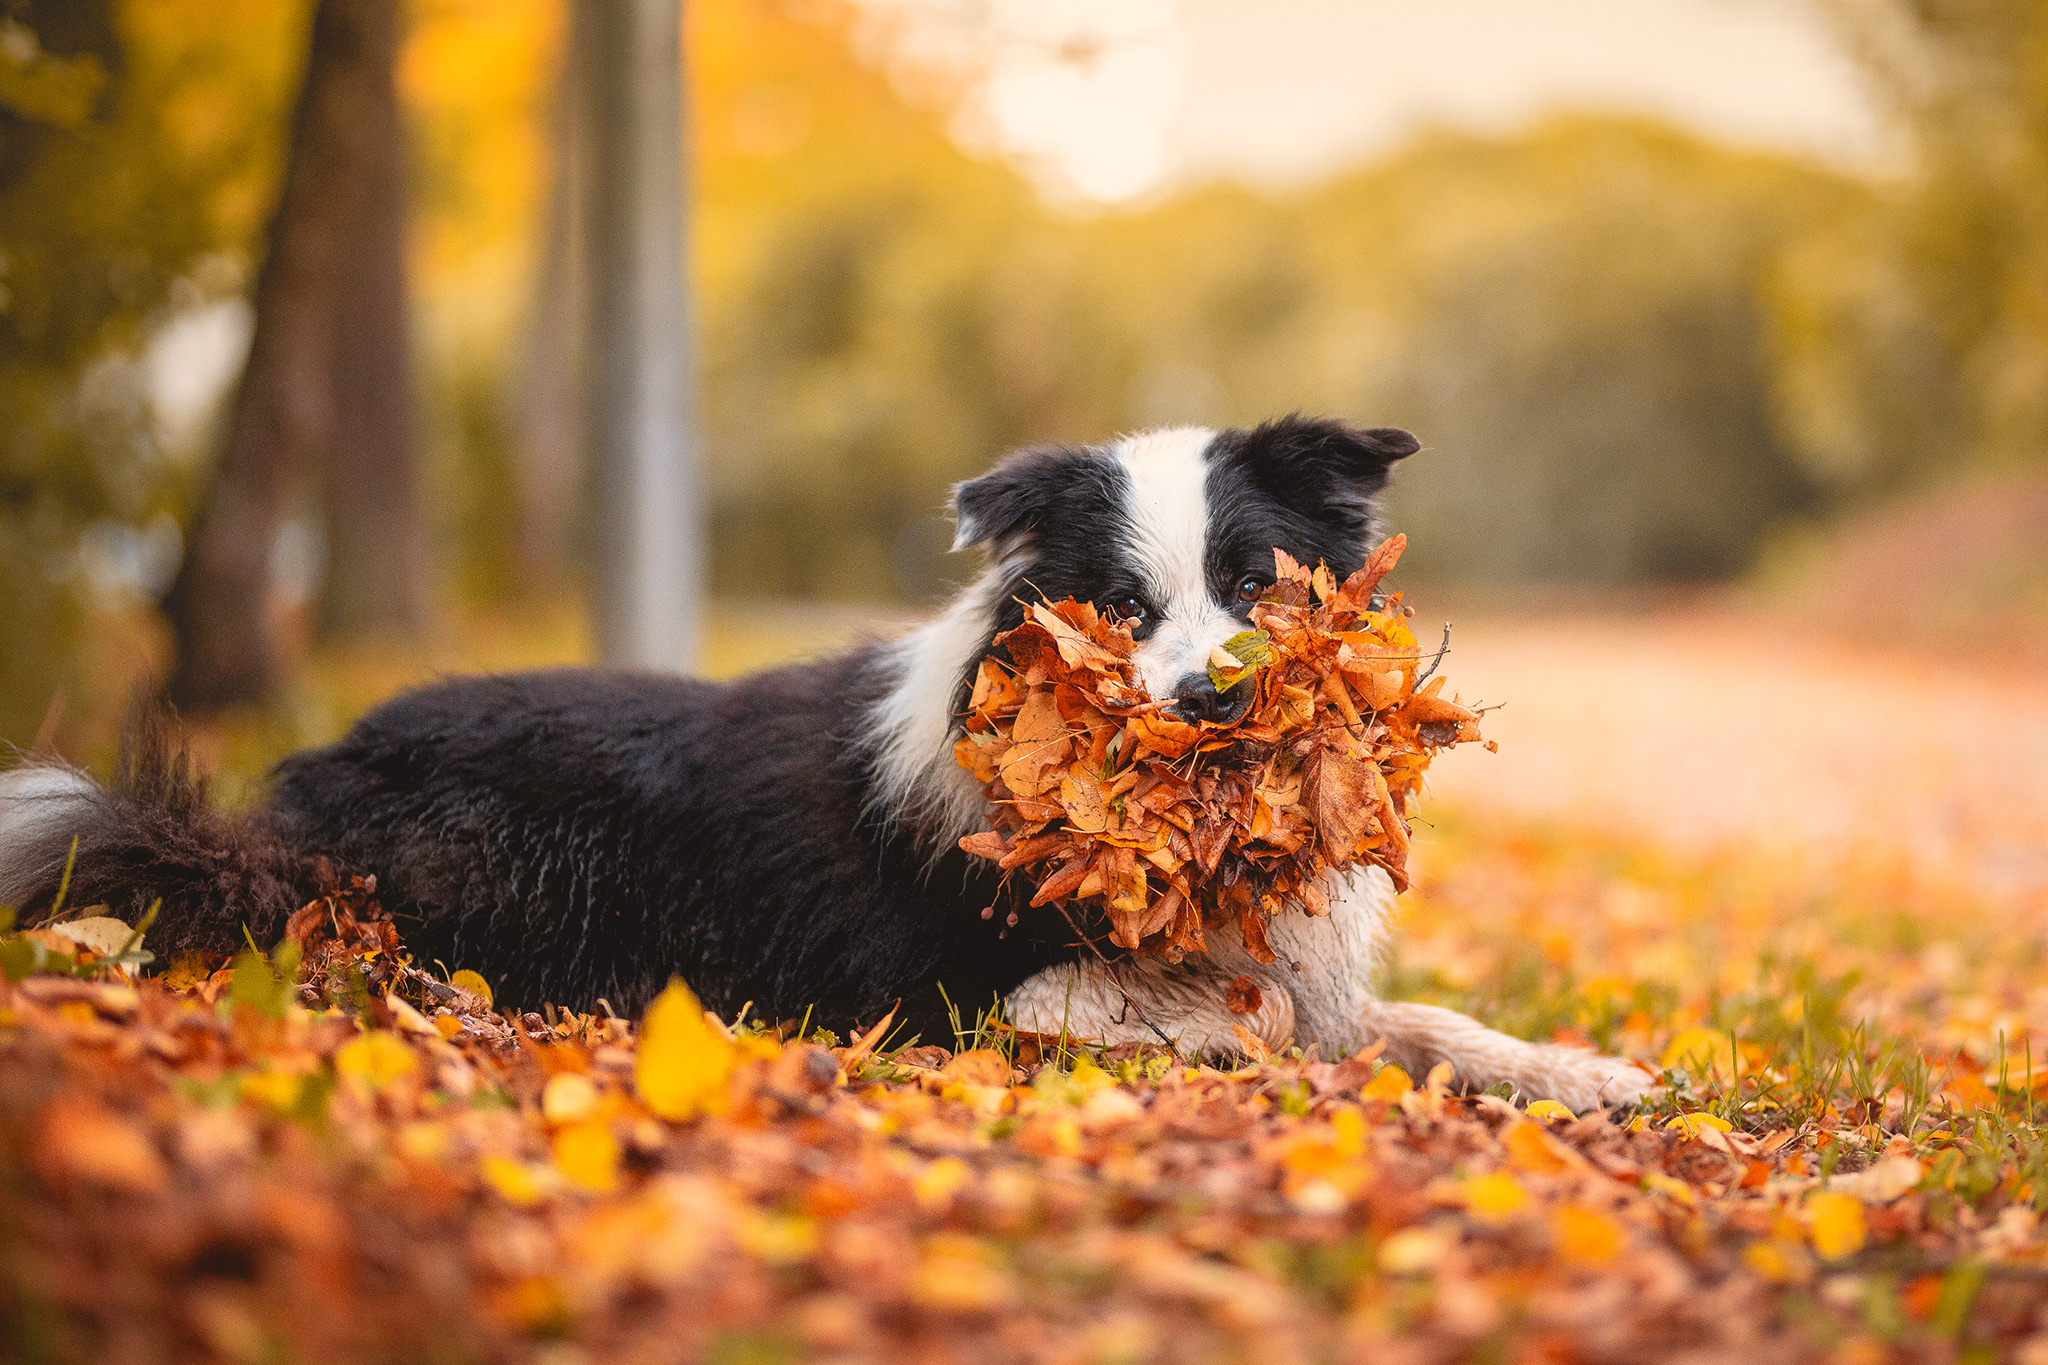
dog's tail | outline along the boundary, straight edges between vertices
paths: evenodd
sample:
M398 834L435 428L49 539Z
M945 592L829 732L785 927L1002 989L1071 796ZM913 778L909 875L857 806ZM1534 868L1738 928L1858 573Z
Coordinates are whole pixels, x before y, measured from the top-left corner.
M109 913L132 923L162 902L146 943L162 959L186 950L229 952L244 944L244 931L265 948L280 938L290 913L310 897L315 869L282 838L262 809L235 815L214 810L187 750L175 740L170 717L159 705L140 703L133 709L123 739L117 781L107 787L56 761L36 760L0 775L0 905L14 906L30 925L61 901L66 908L105 904Z

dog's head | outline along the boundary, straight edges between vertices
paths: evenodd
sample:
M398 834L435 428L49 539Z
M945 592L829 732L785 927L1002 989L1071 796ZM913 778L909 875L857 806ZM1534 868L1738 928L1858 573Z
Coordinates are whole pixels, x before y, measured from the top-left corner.
M1176 697L1186 713L1226 720L1252 693L1218 698L1205 671L1212 649L1246 628L1250 605L1273 579L1275 547L1310 566L1323 562L1342 578L1361 566L1377 535L1376 503L1392 463L1419 449L1409 433L1292 416L1248 430L1170 429L1096 446L1021 450L955 490L958 547L981 546L989 553L985 571L942 615L882 651L878 695L862 735L876 777L870 800L877 810L908 818L938 850L982 825L986 795L951 756L960 713L976 670L996 635L1022 622L1025 601L1084 599L1134 622L1142 681L1154 697Z
M1414 436L1397 429L1358 429L1336 421L1289 417L1249 429L1178 428L1132 436L1104 446L1025 449L954 491L958 546L981 545L989 550L994 590L982 599L995 609L990 635L1020 623L1024 600L1083 599L1133 624L1141 678L1152 697L1173 696L1188 717L1227 720L1252 694L1218 697L1205 668L1213 648L1246 628L1250 607L1273 581L1275 547L1310 567L1324 561L1341 580L1362 564L1377 533L1377 497L1388 482L1389 466L1420 448Z

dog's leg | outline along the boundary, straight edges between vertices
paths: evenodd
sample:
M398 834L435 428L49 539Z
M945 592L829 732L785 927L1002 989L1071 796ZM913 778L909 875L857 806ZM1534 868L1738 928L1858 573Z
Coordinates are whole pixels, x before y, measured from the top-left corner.
M1231 1012L1224 1001L1233 976L1210 959L1191 958L1175 967L1156 959L1122 960L1113 971L1095 959L1043 970L1010 993L1006 1011L1010 1023L1019 1029L1053 1035L1062 1034L1108 1046L1131 1042L1157 1043L1162 1033L1187 1058L1241 1055L1244 1050L1235 1030L1240 1026L1274 1051L1284 1047L1296 1031L1293 999L1285 990L1262 990L1259 1006L1244 1015Z
M1421 1004L1375 1002L1365 1008L1366 1036L1385 1038L1384 1060L1400 1066L1419 1082L1439 1063L1449 1063L1459 1084L1472 1089L1487 1089L1504 1081L1511 1085L1526 1099L1553 1099L1578 1113L1633 1103L1655 1086L1652 1078L1631 1062L1572 1047L1527 1042L1502 1033L1449 1009Z

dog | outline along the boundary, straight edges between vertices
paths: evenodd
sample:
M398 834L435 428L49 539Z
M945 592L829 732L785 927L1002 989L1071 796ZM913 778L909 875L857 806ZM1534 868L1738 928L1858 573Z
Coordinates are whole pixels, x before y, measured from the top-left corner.
M286 758L263 805L241 816L218 813L160 723L136 731L112 787L43 761L0 777L0 903L48 907L69 864L71 904L104 903L131 920L160 900L150 944L161 954L277 940L289 915L342 873L368 875L417 959L480 969L503 1002L639 1008L677 974L716 1012L853 1028L890 1012L928 1042L997 1001L1014 1027L1112 1045L1170 1038L1184 1055L1226 1057L1248 1050L1239 1028L1273 1050L1296 1044L1332 1059L1384 1039L1384 1056L1419 1076L1445 1062L1467 1088L1511 1087L1582 1110L1640 1099L1649 1077L1624 1060L1509 1037L1445 1008L1379 1001L1372 991L1395 889L1379 868L1335 875L1325 917L1290 909L1269 928L1277 963L1260 964L1228 933L1177 965L1092 949L1056 907L1038 908L956 841L984 826L985 793L951 758L970 680L996 635L1020 623L1026 600L1086 599L1132 624L1141 681L1187 716L1229 721L1239 701L1218 695L1204 668L1212 648L1239 632L1273 576L1273 549L1347 577L1379 535L1378 501L1393 464L1420 449L1409 433L1293 416L1248 429L1172 428L1091 446L1023 449L953 491L958 550L981 549L982 571L935 619L895 640L725 683L589 668L461 678L423 686L373 709L336 743ZM1241 975L1258 984L1261 1005L1247 1016L1226 1009L1225 986Z

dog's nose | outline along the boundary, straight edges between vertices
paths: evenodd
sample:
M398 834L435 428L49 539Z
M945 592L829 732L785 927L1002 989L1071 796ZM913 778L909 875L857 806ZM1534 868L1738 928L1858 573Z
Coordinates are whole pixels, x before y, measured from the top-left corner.
M1183 676L1174 690L1175 710L1182 719L1192 722L1207 721L1219 724L1230 724L1241 718L1249 708L1255 688L1247 680L1220 694L1206 672L1193 672Z

